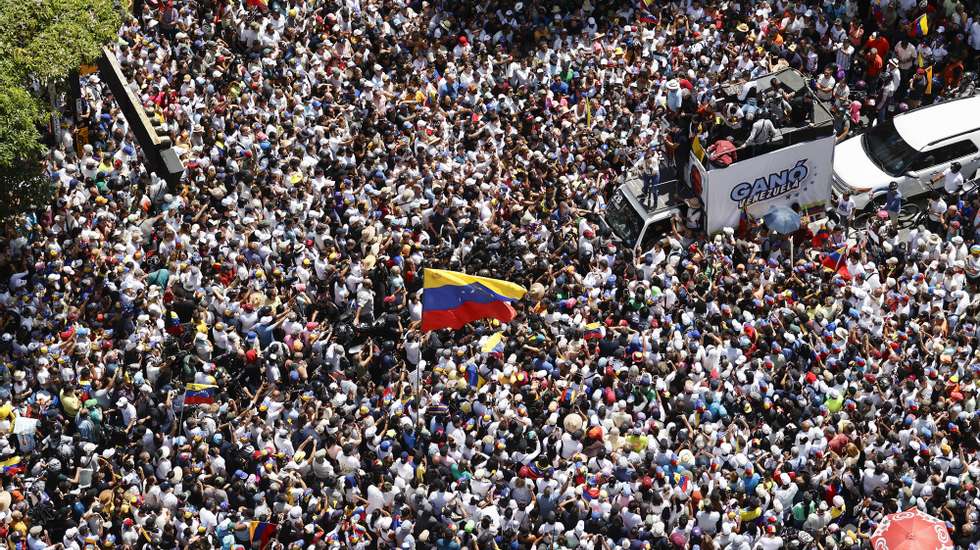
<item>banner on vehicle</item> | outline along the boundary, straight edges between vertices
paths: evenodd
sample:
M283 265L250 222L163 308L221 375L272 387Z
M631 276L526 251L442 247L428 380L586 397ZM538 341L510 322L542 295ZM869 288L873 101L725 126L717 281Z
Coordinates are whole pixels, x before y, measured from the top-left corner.
M791 206L797 203L803 211L821 205L830 200L833 149L835 141L834 136L794 145L755 157L738 161L725 168L712 169L698 175L703 177L701 192L706 214L705 229L710 234L727 227L737 227L743 210L756 219L764 216L774 207L782 205Z

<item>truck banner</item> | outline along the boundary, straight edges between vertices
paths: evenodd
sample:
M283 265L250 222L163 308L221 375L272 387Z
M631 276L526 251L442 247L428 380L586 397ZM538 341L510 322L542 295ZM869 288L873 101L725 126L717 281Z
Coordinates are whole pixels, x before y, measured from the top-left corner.
M796 203L804 210L821 205L830 199L833 150L835 143L834 135L816 140L797 144L749 159L740 160L725 168L712 169L697 175L702 176L701 195L706 214L705 229L710 235L726 227L737 227L743 209L754 218L765 216L774 206L790 206Z

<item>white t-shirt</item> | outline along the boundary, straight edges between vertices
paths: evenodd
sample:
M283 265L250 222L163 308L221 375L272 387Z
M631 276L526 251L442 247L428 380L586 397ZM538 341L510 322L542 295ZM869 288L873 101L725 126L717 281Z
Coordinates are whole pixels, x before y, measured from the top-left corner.
M947 193L956 193L961 189L964 179L961 171L954 173L951 169L947 168L943 173L944 179L944 187Z
M824 101L830 101L833 96L833 90L837 80L831 75L825 74L821 74L817 79L817 89L816 94L818 98ZM830 91L825 92L820 88L825 88Z
M838 201L836 209L839 216L844 219L850 219L856 206L853 198L849 198L845 201L843 197Z
M936 199L929 202L929 218L931 221L938 222L941 220L941 216L947 211L947 205L942 197L936 197Z

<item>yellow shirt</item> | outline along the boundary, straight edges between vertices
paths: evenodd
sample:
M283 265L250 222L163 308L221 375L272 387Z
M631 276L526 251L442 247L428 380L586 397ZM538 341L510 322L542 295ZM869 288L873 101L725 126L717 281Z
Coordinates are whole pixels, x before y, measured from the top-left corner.
M81 399L74 395L66 395L63 390L60 394L61 403L64 410L69 417L73 417L76 416L82 405Z

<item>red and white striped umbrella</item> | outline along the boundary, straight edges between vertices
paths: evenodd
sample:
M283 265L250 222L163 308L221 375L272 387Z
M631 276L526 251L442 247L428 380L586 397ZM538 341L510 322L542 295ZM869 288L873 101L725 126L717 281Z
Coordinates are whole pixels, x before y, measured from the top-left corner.
M952 550L954 546L944 522L920 511L916 508L911 508L905 511L886 516L878 526L871 538L872 550Z

